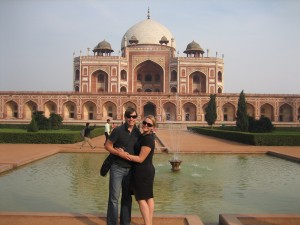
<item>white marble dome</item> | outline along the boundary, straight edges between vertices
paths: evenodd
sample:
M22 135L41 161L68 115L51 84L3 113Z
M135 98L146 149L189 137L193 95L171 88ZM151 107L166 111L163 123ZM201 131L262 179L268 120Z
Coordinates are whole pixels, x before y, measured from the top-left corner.
M126 38L126 46L129 45L129 41L133 35L138 40L138 44L155 44L159 45L160 43L159 42L164 35L168 40L169 41L168 46L171 46L171 39L173 38L175 39L170 31L164 26L158 22L154 20L150 19L146 19L142 21L141 21L134 25L130 28L127 31L124 35L121 42L121 48L122 50L125 46L125 36ZM173 46L176 50L176 43L174 39Z

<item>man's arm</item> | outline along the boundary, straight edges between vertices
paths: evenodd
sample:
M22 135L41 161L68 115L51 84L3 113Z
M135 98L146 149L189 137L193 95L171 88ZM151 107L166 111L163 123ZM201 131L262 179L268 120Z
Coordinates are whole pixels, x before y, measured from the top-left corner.
M145 162L144 161L151 151L151 148L147 146L143 146L142 145L141 150L139 155L131 155L127 152L121 152L120 150L119 155L120 157L127 160L132 161L139 163Z
M120 152L124 150L118 149L113 147L113 143L108 139L105 145L105 148L109 153L119 156Z
M95 129L96 128L96 124L94 124L94 126L89 128L90 130L91 131Z

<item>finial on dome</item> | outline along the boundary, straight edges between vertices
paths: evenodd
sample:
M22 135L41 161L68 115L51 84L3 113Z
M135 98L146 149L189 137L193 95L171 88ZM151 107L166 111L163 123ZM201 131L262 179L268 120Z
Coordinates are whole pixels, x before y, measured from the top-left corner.
M150 10L148 6L148 10L147 19L150 19Z

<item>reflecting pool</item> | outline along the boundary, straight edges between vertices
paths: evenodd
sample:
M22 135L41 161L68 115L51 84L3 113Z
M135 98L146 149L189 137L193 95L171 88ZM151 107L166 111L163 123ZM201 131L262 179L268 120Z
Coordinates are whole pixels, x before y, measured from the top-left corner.
M217 222L219 213L300 213L300 197L299 193L300 181L300 165L292 162L265 155L230 155L208 154L179 154L179 158L183 161L179 172L172 172L169 160L173 158L171 154L155 154L154 161L156 170L155 185L155 214L167 214L196 214L205 222ZM106 155L97 153L61 153L38 161L4 174L0 175L0 211L24 211L57 212L106 213L108 190L108 177L99 177L99 168ZM138 206L134 200L133 212L139 213Z

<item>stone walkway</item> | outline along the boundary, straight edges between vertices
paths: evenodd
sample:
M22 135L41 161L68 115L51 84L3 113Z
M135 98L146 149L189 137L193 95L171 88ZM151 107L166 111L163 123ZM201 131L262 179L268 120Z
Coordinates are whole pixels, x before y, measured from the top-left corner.
M176 131L168 129L157 129L157 136L164 146L158 145L158 149L169 152L190 153L227 154L247 154L251 153L256 154L272 154L279 157L287 158L294 161L300 162L300 147L274 146L252 146L229 141L191 133L186 130L180 130ZM91 140L97 147L93 150L88 147L80 149L81 143L71 144L0 144L0 173L13 169L17 167L40 159L61 152L106 152L103 146L104 140L104 135ZM0 225L5 224L25 225L34 224L45 225L52 224L55 219L55 224L59 225L70 224L76 225L85 224L105 224L105 219L104 215L100 216L90 215L76 215L70 214L64 215L59 213L55 214L42 213L39 217L37 213L10 213L0 212ZM155 218L156 224L171 224L167 222L173 220L169 217L160 216ZM190 224L199 225L203 225L202 221L192 217ZM182 224L178 221L186 221L187 217L178 215L176 224ZM134 225L142 224L141 220L138 216L134 218ZM176 217L174 214L172 217Z
M180 130L175 132L167 129L160 129L157 134L166 147L171 149L171 153L173 151L187 153L237 153L266 153L275 155L289 159L295 161L300 162L300 146L253 146L226 140L193 133L186 130ZM179 145L178 149L175 148L173 142Z

